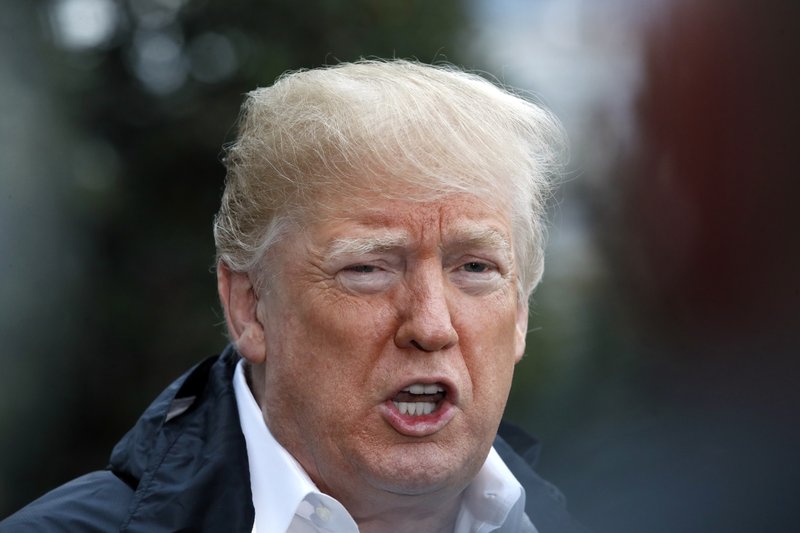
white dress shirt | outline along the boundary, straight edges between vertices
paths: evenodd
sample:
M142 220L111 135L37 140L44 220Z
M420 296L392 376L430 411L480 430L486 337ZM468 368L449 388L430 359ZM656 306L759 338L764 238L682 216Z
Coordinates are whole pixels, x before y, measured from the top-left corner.
M262 414L246 382L243 364L240 360L235 370L233 381L240 421L246 444L255 517L253 532L268 533L282 532L297 533L319 533L323 532L358 533L358 527L351 515L337 500L321 492L296 460L275 440L264 421ZM536 529L524 513L525 493L523 488L500 458L493 447L481 470L465 491L454 529L454 533L536 533Z

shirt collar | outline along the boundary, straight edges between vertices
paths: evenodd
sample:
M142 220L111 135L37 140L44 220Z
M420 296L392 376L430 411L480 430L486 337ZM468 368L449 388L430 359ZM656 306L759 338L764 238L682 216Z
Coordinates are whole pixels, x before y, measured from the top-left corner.
M525 514L525 492L522 486L493 447L492 447L483 466L475 478L465 491L454 531L458 533L509 532L525 532L536 533L536 529Z
M326 522L330 525L353 522L349 515L342 517L343 507L332 498L321 493L297 461L275 440L264 421L262 413L251 392L245 378L243 361L239 361L234 373L233 384L242 429L245 439L249 463L251 486L255 516L254 530L262 532L288 530L296 515L310 522Z
M247 449L255 518L254 529L258 531L287 531L296 515L316 523L321 517L326 520L333 531L357 530L354 520L339 502L319 490L297 461L275 440L264 421L262 413L251 392L244 375L244 361L240 360L236 367L233 382L240 421ZM523 520L530 524L524 514L525 493L523 488L492 447L482 469L465 491L455 528L456 533L480 533L499 530L518 531L537 531L532 527L525 529L518 529Z

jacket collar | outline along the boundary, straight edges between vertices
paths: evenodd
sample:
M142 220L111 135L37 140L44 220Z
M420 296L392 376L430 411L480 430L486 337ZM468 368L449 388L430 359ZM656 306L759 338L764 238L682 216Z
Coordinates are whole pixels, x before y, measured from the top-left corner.
M221 356L209 358L192 368L161 393L113 450L109 468L135 489L124 531L187 530L251 532L254 517L245 444L240 427L232 384L232 375L239 356L230 345Z

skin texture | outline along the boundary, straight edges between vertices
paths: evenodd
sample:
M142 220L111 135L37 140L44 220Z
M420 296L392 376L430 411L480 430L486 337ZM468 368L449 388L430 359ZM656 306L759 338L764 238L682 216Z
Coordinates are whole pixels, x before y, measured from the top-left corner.
M518 301L509 218L504 209L488 206L469 195L452 195L427 203L374 198L367 202L326 200L333 207L322 219L286 239L273 250L278 281L267 294L257 295L248 274L234 273L221 263L218 270L219 289L230 330L240 351L252 365L252 388L272 434L300 463L321 490L339 499L355 518L362 531L451 530L463 490L475 476L487 456L506 402L515 365L523 355L527 318L527 303ZM412 427L412 435L390 424L391 398L402 388L416 382L446 384L446 416L434 416L432 423Z

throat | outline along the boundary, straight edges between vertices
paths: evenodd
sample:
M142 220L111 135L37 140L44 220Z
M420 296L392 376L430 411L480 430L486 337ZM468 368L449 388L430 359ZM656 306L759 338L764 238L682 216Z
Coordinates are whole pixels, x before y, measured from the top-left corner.
M360 533L417 533L421 532L442 533L453 533L461 502L461 496L444 500L438 496L426 495L424 504L417 506L405 504L398 509L356 518Z

